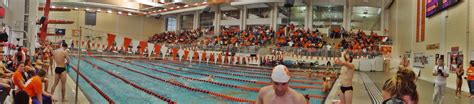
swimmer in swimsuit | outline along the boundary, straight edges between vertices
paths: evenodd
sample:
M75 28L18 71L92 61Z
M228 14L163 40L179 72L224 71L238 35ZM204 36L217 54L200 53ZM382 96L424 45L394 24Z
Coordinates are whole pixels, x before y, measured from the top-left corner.
M61 85L62 102L67 102L67 100L65 98L65 85L66 81L67 73L65 73L66 69L66 65L70 62L68 55L68 52L66 51L67 47L67 45L66 43L62 43L62 47L58 49L53 52L53 57L52 57L56 63L55 74L55 78L54 83L51 89L51 94L54 94L55 89L58 84L59 81L61 81Z
M342 65L341 70L340 79L341 77L341 85L340 89L342 93L342 96L340 96L342 104L352 104L352 96L353 92L352 81L355 70L355 68L353 64L351 63L353 58L345 52L343 52L342 55L344 60L342 61L338 59L335 60L335 64L338 65Z

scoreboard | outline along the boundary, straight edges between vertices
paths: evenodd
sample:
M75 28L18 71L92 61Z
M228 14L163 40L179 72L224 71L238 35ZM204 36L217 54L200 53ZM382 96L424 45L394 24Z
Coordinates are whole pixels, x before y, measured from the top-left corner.
M432 16L437 13L450 7L460 2L460 0L426 0L426 17L428 17Z

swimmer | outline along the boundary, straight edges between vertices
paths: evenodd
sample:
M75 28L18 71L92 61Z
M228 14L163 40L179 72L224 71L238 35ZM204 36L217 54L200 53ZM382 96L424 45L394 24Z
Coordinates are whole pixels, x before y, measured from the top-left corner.
M266 86L260 89L256 103L259 104L303 104L307 103L307 102L304 96L293 89L288 87L290 78L288 70L286 66L282 65L277 65L279 66L274 67L271 76L272 81L272 85Z
M63 43L61 48L57 49L58 50L53 51L53 58L55 63L56 61L55 78L54 83L51 89L51 94L54 94L55 89L59 82L61 82L61 86L62 102L66 102L68 101L65 97L65 89L67 73L65 72L66 70L66 64L69 64L70 60L68 56L69 53L66 50L67 46L68 48L67 44Z
M175 79L169 79L168 81L172 83L180 85L185 85Z
M323 92L328 92L330 88L329 89L330 85L330 79L332 78L328 77L324 77L326 78L323 78L323 86L322 84L323 88Z
M344 60L342 61L338 59L335 60L335 64L338 65L342 65L341 70L340 79L341 77L341 85L340 89L342 93L340 97L341 99L341 103L348 104L352 104L352 99L353 89L352 84L353 76L355 72L354 64L351 63L353 59L350 55L345 52L343 52L342 55Z
M207 79L207 81L215 81L213 79L213 75L209 75Z

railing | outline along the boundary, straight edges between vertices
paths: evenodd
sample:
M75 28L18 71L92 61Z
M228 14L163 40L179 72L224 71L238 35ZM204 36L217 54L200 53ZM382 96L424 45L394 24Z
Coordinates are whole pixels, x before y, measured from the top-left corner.
M261 46L247 46L237 47L229 45L211 45L213 46L207 45L199 45L185 44L181 44L179 45L166 45L166 47L173 48L197 48L198 50L213 51L217 51L228 52L226 51L233 53L257 53Z
M312 48L298 48L286 46L287 47L281 47L273 50L273 51L277 51L284 52L287 54L295 55L308 56L329 57L341 57L341 52L344 50L340 49L330 49L324 48L320 49ZM367 52L361 51L350 51L352 50L346 52L350 55L354 56L354 58L359 57L364 57L373 58L373 57L382 55L381 52L377 51L365 51Z

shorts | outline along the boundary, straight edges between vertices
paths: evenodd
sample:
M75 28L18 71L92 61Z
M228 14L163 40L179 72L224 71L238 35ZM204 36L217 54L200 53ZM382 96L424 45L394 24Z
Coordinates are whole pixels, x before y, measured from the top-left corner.
M42 95L42 100L43 100L42 104L48 104L52 104L52 98L50 97L48 97L44 95ZM31 97L32 103L33 104L41 104L38 100L37 97Z
M63 73L66 69L67 68L60 67L56 67L55 69L55 73L58 74L59 74Z

